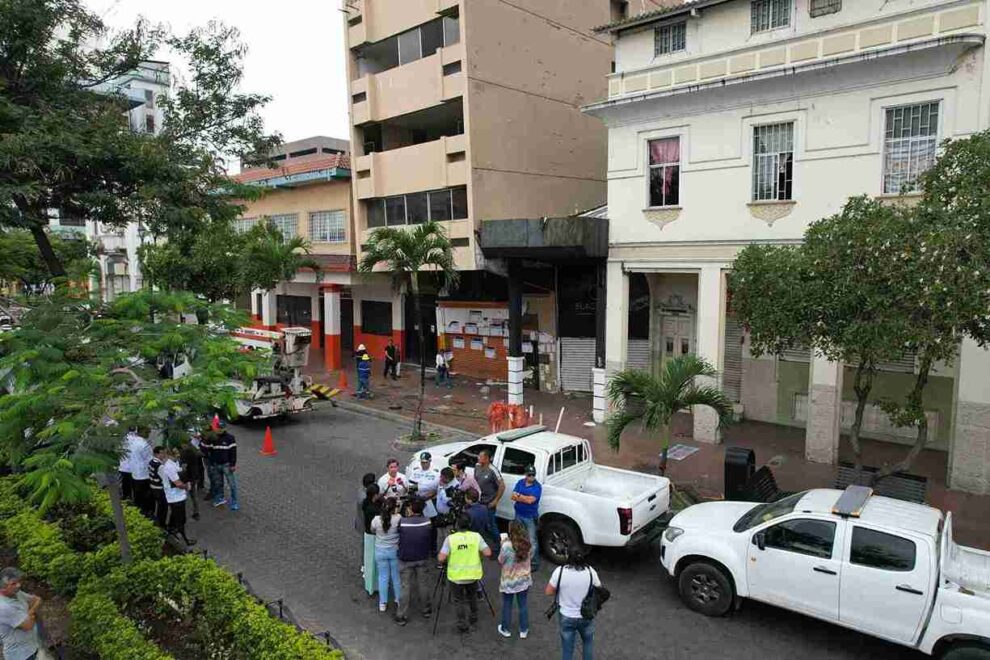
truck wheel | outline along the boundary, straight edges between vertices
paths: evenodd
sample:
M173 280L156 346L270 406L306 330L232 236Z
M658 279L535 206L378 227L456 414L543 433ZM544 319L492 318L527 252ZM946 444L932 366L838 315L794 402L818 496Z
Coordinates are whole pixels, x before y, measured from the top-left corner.
M725 615L731 609L735 596L733 587L731 582L722 569L708 562L697 562L691 564L681 571L678 581L679 592L682 599L689 608L705 615L715 617Z
M978 642L962 642L960 643L952 644L946 651L939 656L939 660L990 660L990 646L985 645Z
M540 548L545 556L551 561L559 565L566 564L569 552L573 548L584 550L585 549L580 532L572 521L561 519L556 519L540 523Z

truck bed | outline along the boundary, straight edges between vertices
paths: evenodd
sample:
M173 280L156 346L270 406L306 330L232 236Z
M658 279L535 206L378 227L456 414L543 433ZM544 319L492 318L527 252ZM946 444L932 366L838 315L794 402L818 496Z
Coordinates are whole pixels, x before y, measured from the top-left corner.
M622 502L632 502L663 487L660 477L597 465L585 470L580 470L571 475L564 474L560 481L552 480L553 485Z
M952 534L952 514L948 513L942 530L941 549L941 578L953 583L963 588L986 597L990 597L990 552L975 548L958 545L954 540Z

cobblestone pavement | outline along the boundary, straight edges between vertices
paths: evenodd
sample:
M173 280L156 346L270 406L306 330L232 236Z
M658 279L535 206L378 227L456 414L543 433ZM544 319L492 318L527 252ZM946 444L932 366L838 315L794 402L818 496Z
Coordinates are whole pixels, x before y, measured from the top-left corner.
M323 408L272 427L278 455L270 458L258 455L265 426L239 426L232 428L238 439L241 511L203 507L203 519L188 526L193 537L232 572L243 572L258 593L271 600L283 598L305 627L317 632L329 630L346 650L349 659L382 660L401 657L405 660L559 658L559 643L555 625L542 616L550 601L542 592L550 571L542 567L530 599L531 634L527 640L503 639L495 632L495 621L483 610L478 627L465 637L455 633L453 609L445 607L438 634L432 639L428 622L414 617L404 629L394 625L390 614L378 614L377 601L364 594L360 572L360 538L353 528L356 490L363 472L383 472L384 457L396 454L405 465L411 453L393 450L394 439L406 430L400 425L341 409ZM841 628L748 601L741 611L723 619L708 619L687 610L677 599L671 580L660 571L654 549L633 553L601 550L592 559L614 596L596 622L596 658L742 659L863 660L881 658L918 659L922 656ZM487 591L497 598L497 564L486 566Z

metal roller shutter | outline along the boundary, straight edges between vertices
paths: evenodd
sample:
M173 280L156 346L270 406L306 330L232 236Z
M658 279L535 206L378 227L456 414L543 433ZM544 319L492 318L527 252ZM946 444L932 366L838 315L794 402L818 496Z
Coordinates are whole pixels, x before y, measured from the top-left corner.
M726 319L725 333L724 364L722 379L722 389L726 396L735 402L739 402L741 395L742 369L742 345L743 331L741 326L734 318L730 317Z
M562 337L561 342L561 385L563 390L570 391L592 392L593 388L592 372L595 362L595 338L578 338Z
M630 339L627 345L627 368L645 371L651 371L651 346L649 340L641 339L638 340Z

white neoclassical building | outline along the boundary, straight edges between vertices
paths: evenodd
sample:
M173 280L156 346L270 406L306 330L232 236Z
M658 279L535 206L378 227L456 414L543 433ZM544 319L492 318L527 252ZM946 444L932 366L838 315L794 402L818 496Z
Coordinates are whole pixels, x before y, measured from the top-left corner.
M805 455L815 462L836 462L840 430L851 420L851 376L847 368L800 353L756 359L749 354L746 335L733 318L725 278L739 249L752 242L797 243L811 222L834 213L853 195L894 196L933 161L940 140L967 136L990 126L990 91L986 45L987 0L695 0L616 21L599 29L615 38L615 72L609 77L608 98L585 107L585 111L604 120L608 128L608 216L610 221L606 366L609 373L628 366L654 368L673 355L697 352L718 366L720 386L735 399L744 418L806 428ZM931 447L949 452L947 479L953 488L990 493L990 354L965 341L955 364L938 368L924 403L935 432ZM887 366L877 389L892 394L907 390L916 364L912 355ZM912 429L897 429L874 407L867 414L866 435L894 442L911 442ZM703 413L694 416L694 439L718 442L714 419Z

